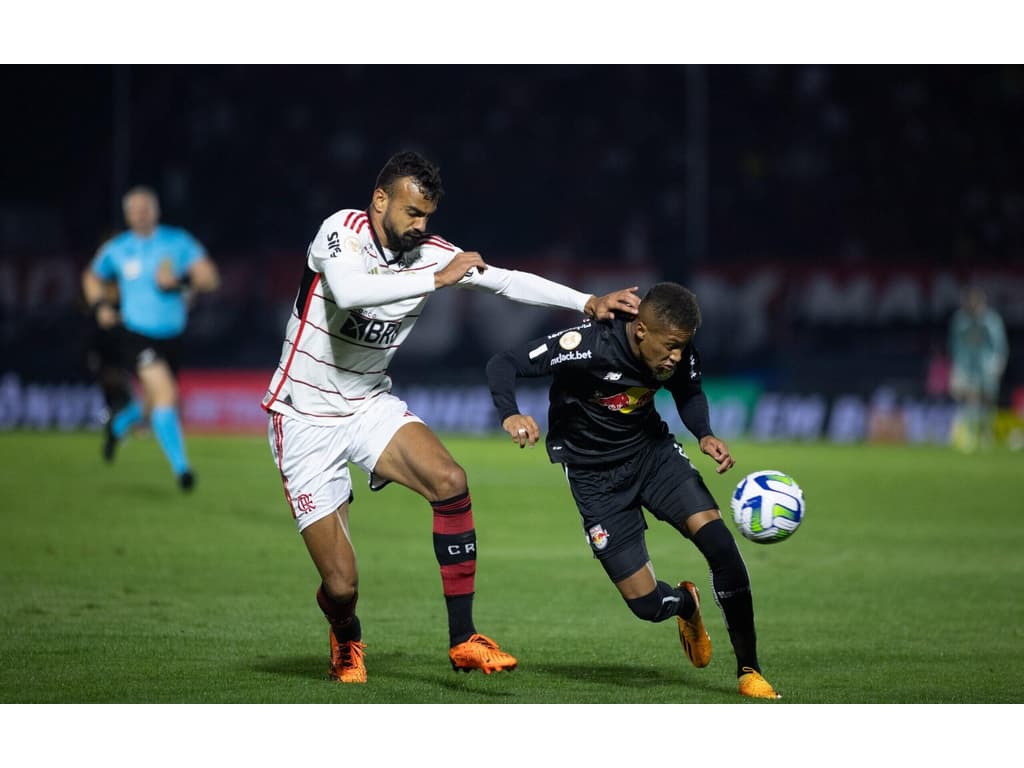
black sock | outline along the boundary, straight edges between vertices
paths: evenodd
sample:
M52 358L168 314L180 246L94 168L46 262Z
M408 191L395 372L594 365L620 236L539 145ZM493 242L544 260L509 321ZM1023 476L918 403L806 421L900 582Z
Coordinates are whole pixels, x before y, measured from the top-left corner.
M476 631L473 620L473 599L475 587L476 555L476 535L473 520L471 495L467 491L452 498L431 502L433 513L433 540L436 558L439 564L448 615L450 646L454 646L467 640Z
M341 642L361 640L361 625L355 613L355 609L358 598L358 592L354 593L352 600L344 603L336 600L328 594L322 583L316 593L317 602L328 621L337 640Z
M706 524L692 537L695 544L705 557L710 567L714 598L723 615L737 661L737 676L746 666L760 672L756 648L756 636L752 597L748 573L735 541L722 520L718 519Z
M660 622L675 616L682 616L688 619L693 613L697 605L687 590L679 590L662 581L657 581L655 590L648 594L640 597L624 600L631 611L640 619L653 622Z

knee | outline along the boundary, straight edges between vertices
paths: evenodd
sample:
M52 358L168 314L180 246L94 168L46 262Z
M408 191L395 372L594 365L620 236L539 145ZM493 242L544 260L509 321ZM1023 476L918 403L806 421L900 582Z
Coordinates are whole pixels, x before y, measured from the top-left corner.
M468 490L467 476L463 468L453 461L446 463L435 475L432 479L432 486L431 490L434 496L434 500L450 499L464 493Z
M321 575L325 591L332 600L338 603L349 603L356 597L358 590L358 579L356 574L339 571L333 571Z

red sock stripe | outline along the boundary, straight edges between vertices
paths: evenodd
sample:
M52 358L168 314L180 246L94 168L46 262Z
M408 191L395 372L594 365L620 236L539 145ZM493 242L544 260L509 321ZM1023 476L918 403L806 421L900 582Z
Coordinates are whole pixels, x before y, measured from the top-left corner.
M433 517L433 534L459 534L468 532L474 528L474 523L472 509L456 514L440 514L436 512Z
M472 504L470 495L467 491L466 493L456 497L435 502L431 502L434 511L443 514L449 514L469 510Z
M476 563L475 559L451 565L445 565L440 568L443 586L443 592L445 596L454 596L472 594L474 590Z

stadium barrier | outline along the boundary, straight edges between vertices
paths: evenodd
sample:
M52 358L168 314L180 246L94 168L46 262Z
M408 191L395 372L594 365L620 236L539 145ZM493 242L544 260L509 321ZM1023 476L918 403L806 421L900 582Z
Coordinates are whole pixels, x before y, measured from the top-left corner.
M955 406L948 399L901 396L883 386L869 396L853 393L829 397L816 393L785 393L765 391L756 383L740 379L705 379L715 432L725 439L742 437L762 441L894 442L932 444L948 444ZM185 429L193 433L232 434L264 434L267 418L260 404L270 378L266 371L232 371L183 370L179 379ZM106 416L102 396L96 385L77 383L42 384L22 381L17 373L0 374L0 430L62 430L98 429ZM487 388L483 386L434 386L396 387L395 392L436 431L484 435L501 431ZM1012 392L1013 409L1001 410L996 425L997 438L1014 449L1024 448L1024 387ZM547 388L541 384L522 385L517 393L522 412L532 414L546 430ZM662 389L655 401L674 434L686 435L669 394Z

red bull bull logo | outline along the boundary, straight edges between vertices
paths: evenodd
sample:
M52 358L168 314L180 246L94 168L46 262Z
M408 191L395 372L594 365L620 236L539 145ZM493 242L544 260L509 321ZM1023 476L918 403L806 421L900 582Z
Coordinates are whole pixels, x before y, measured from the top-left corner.
M596 392L594 396L594 401L610 410L627 414L637 408L645 406L653 400L655 392L650 389L639 387L632 387L622 392L604 397Z
M590 542L595 549L602 550L607 546L609 538L608 532L601 525L597 525L590 528L588 532Z

